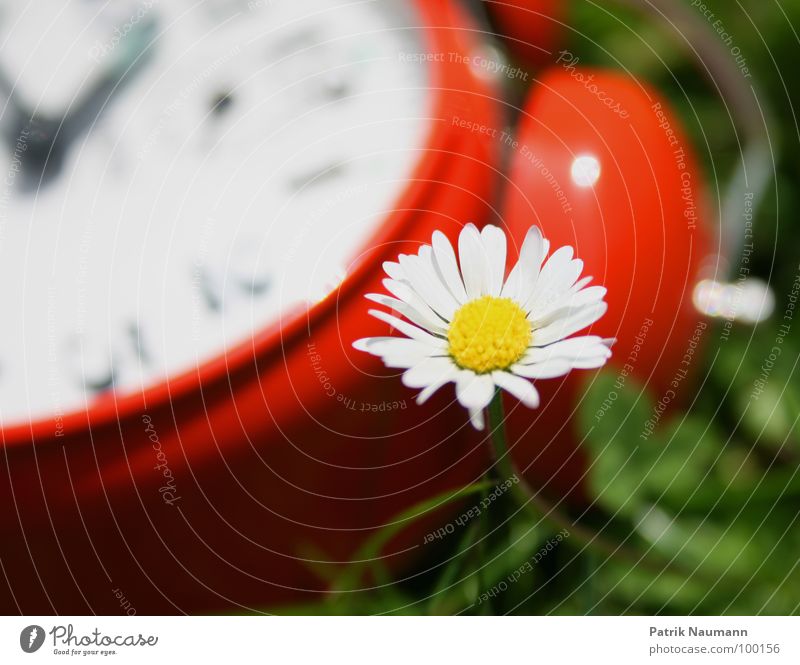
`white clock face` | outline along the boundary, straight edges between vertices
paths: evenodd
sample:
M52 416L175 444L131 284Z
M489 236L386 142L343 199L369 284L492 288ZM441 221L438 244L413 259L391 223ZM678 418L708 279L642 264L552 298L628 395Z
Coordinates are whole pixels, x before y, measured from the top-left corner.
M15 55L0 51L0 72L8 90L2 122L7 177L0 181L0 307L0 418L4 425L84 407L108 390L132 392L197 366L300 307L321 298L340 281L367 238L379 227L409 179L429 128L425 67L409 64L400 55L424 50L406 1L289 0L132 2L15 0L2 3L2 29ZM21 120L33 112L38 120L30 127ZM55 126L60 138L47 138Z

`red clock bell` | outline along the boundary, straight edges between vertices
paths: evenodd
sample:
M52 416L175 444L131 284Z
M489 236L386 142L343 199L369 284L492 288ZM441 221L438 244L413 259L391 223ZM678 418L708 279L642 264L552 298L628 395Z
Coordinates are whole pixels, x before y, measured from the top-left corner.
M504 220L520 240L532 220L556 246L570 244L584 261L586 273L608 288L609 313L592 328L599 335L617 338L611 362L621 381L633 377L653 395L663 395L683 366L681 362L692 339L706 329L705 321L692 302L692 289L700 280L711 252L704 178L689 143L667 102L651 89L621 73L568 67L554 67L542 76L522 112L504 200ZM516 450L521 468L533 467L538 486L579 495L586 466L573 425L574 407L579 400L584 377L573 375L561 382L542 382L544 407L532 416L517 408L511 415L512 428L522 441Z

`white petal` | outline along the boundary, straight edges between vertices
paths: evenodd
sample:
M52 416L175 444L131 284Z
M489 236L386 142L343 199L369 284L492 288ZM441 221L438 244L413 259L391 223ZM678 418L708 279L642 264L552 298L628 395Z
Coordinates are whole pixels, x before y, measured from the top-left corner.
M575 283L572 288L572 292L576 292L582 289L592 281L593 277L587 276L582 278Z
M399 299L381 294L368 294L364 297L368 299L397 311L413 323L434 333L446 335L447 328L443 321L438 317L434 315L430 316L425 313L419 311L414 307Z
M533 336L533 346L545 346L561 340L592 324L602 317L607 309L607 305L604 301L594 305L588 306L564 318L557 320L545 327L534 331Z
M482 431L485 425L484 420L484 409L468 409L469 415L472 426L477 430Z
M571 371L574 367L571 360L560 358L556 358L532 364L514 364L510 369L514 374L531 379L550 379L565 375Z
M543 348L533 347L528 350L518 363L511 367L511 371L521 376L533 379L546 379L553 378L567 374L572 369L589 369L602 366L611 357L611 352L605 340L597 336L581 336L560 341Z
M568 293L565 297L563 302L563 306L574 308L595 303L601 301L607 293L607 289L602 286L596 285L576 291Z
M425 331L405 321L382 310L369 309L367 313L389 324L408 337L427 344L436 349L446 350L447 346L446 340L436 337Z
M439 388L448 383L455 380L460 370L452 361L449 356L442 359L447 361L448 365L446 369L442 365L442 371L436 376L434 380L430 381L417 396L416 403L420 405L429 399Z
M565 245L558 248L547 260L544 264L541 270L542 275L546 277L556 274L566 267L573 260L574 248L569 245Z
M583 308L600 302L606 294L607 290L600 286L593 286L578 292L560 295L555 303L547 310L539 310L537 306L529 312L528 318L534 329L542 328L561 318L566 318Z
M437 265L433 249L431 246L426 244L421 246L418 253L419 258L431 277L436 279L448 297L448 305L453 304L457 307L461 304L450 289Z
M587 304L591 302L602 300L607 293L607 289L602 286L596 285L586 288L584 288L570 294L568 298L568 303L572 306L580 304Z
M380 355L386 351L390 346L409 343L427 350L426 356L436 349L421 342L404 337L388 336L377 336L358 339L351 344L355 349L376 355Z
M547 351L562 357L571 357L575 358L603 354L610 358L611 354L609 343L615 341L607 338L602 338L596 335L585 335L562 340L544 349L538 349L541 351Z
M449 240L442 232L437 230L433 232L432 243L435 264L438 269L443 280L456 300L461 304L465 303L467 299L466 291L464 285L453 248Z
M423 245L420 249L418 255L430 278L435 280L442 290L446 298L447 307L452 309L451 314L447 317L448 321L452 319L452 315L460 305L460 303L450 290L444 279L442 274L437 265L432 247L429 245Z
M540 403L539 394L531 382L519 376L503 371L496 371L491 374L495 384L499 387L505 389L525 405L531 408L537 408Z
M433 311L420 295L416 292L406 280L401 281L387 278L382 281L383 286L393 295L397 298L405 302L422 314L439 324L446 323L437 313Z
M459 235L459 261L467 298L471 300L486 294L486 289L489 278L488 274L489 270L488 261L479 232L473 224L467 224Z
M546 255L549 243L543 238L540 229L533 225L528 231L523 243L518 261L512 269L503 288L502 295L513 299L522 305L526 303L535 286L541 267L542 261Z
M599 368L605 365L608 359L608 356L602 355L583 358L572 361L573 368L578 369L594 369Z
M584 337L573 337L540 349L534 348L529 350L518 363L511 367L512 372L531 379L550 379L567 374L574 369L593 369L604 366L611 356L611 352L606 344L598 336L588 335Z
M457 374L457 368L454 368L453 374L447 377L443 375L440 380L429 384L417 395L416 404L421 405L429 399L437 390L450 381L454 381Z
M545 347L530 347L520 360L518 364L529 364L537 362L542 362L553 359L562 359L571 360L602 355L609 358L611 354L607 341L595 335L586 335L562 340Z
M402 379L403 384L410 388L423 388L432 384L437 384L441 385L446 382L453 379L457 373L458 369L449 357L432 357L424 360L415 365L404 372Z
M540 309L542 301L551 302L557 294L567 292L574 283L579 273L568 282L570 274L576 272L573 257L573 248L569 246L564 246L557 249L545 262L541 268L535 287L529 294L524 303L526 310L539 305Z
M380 337L362 338L354 341L352 345L357 350L370 353L374 355L381 355L375 351L376 345L393 340L402 339L389 336Z
M359 339L352 344L354 348L382 358L385 365L389 367L406 369L432 356L441 352L426 344L412 339L407 338L386 336Z
M478 375L471 371L461 369L456 378L456 395L459 401L465 408L472 409L484 409L490 402L494 393L494 383L490 374L485 374Z
M541 273L536 287L523 308L535 318L541 316L553 308L562 306L566 299L573 295L572 288L583 267L583 262L577 259L559 265L547 274Z
M488 294L496 297L501 295L505 273L507 246L506 235L499 227L492 225L486 225L481 232L481 238L488 263L488 282L486 286Z
M405 278L420 297L437 313L446 320L451 320L458 304L452 295L436 273L431 263L427 262L424 257L417 255L402 255L398 258L405 274Z
M405 279L405 275L403 270L398 262L385 261L382 266L386 274L393 279L397 280L401 280Z
M357 339L352 345L355 349L381 356L396 354L414 355L420 360L427 357L445 355L440 347L435 347L427 343L406 337L386 336Z
M584 263L583 260L577 258L572 260L567 268L563 272L562 276L564 287L558 290L570 292L575 283L579 279L584 267Z
M549 379L564 375L575 369L593 369L601 367L607 363L609 356L605 353L592 356L584 356L577 358L556 358L532 364L516 364L511 367L511 371L519 375L532 379Z

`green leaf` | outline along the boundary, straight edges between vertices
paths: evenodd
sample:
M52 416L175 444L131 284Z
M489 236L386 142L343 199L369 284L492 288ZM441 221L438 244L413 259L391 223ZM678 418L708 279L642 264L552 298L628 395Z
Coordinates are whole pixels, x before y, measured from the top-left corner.
M479 493L493 485L489 482L483 481L458 489L447 491L418 503L400 513L385 526L377 531L361 545L355 554L352 561L344 571L334 585L333 590L340 592L356 588L359 580L362 579L368 566L378 559L382 548L396 535L411 522L425 516L431 511L437 510L471 495Z
M652 444L642 439L645 422L649 419L652 411L650 399L646 392L637 388L630 377L623 383L613 372L605 371L600 373L588 387L579 409L579 423L591 456L588 480L589 489L601 505L611 512L630 516L636 512L645 490L643 479L650 466Z
M678 509L685 509L701 489L712 487L711 492L718 494L722 489L713 470L716 462L723 452L723 439L711 423L693 415L676 413L659 428L649 440L642 444L648 448L642 458L647 457L650 467L645 470L644 483L649 498L655 501L665 501Z

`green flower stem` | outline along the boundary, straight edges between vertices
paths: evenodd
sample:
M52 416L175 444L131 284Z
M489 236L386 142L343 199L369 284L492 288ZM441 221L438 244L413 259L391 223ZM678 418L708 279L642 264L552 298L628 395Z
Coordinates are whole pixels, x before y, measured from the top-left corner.
M481 591L487 589L490 585L489 581L485 578L485 570L484 568L487 556L487 540L489 536L490 526L487 512L483 510L478 518L479 524L479 533L475 551L477 555L476 569L478 585L476 603L480 604L479 598ZM493 478L492 470L490 467L484 476L487 486L482 499L486 500L492 487L496 482ZM491 613L491 602L487 602L481 604L481 614L486 615Z
M509 479L517 476L508 447L505 429L505 419L501 392L498 388L488 408L488 419L493 446L495 465L502 479ZM559 528L566 528L571 532L576 526L543 498L541 494L532 492L524 478L520 478L518 483L512 484L510 491L514 496L520 506L535 516L537 520L544 520Z
M531 490L524 478L516 473L507 443L504 412L501 392L498 388L488 408L488 420L496 468L502 479L519 478L519 482L511 484L509 491L521 508L529 512L534 519L547 522L557 529L565 529L588 548L609 557L621 558L634 565L658 574L668 571L686 576L698 576L698 571L682 571L677 569L674 563L665 561L659 564L651 560L644 554L607 540L594 531L574 522L541 494Z

